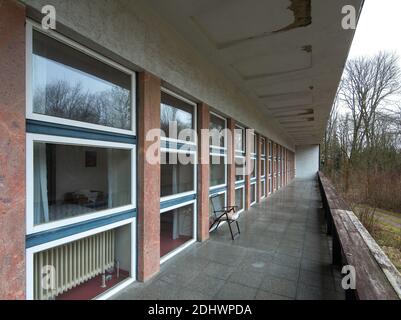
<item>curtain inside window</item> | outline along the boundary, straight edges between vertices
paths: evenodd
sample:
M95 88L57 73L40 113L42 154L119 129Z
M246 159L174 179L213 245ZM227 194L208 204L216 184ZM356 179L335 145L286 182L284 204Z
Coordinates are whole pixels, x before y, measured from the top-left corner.
M108 208L113 208L117 207L124 206L131 203L131 191L129 187L130 186L131 172L127 172L126 168L130 168L130 162L129 164L131 158L126 156L127 151L123 150L113 149L108 149Z
M45 223L49 222L49 208L48 201L47 178L47 172L46 149L46 145L41 143L35 143L34 146L34 221L35 224Z

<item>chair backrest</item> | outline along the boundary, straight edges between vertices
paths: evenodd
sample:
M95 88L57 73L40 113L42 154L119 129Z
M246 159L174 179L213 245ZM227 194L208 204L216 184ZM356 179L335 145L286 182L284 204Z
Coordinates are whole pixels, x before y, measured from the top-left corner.
M211 201L213 213L215 217L216 219L217 217L217 211L221 210L221 207L218 201L218 199L219 195L214 195L210 197L211 199Z

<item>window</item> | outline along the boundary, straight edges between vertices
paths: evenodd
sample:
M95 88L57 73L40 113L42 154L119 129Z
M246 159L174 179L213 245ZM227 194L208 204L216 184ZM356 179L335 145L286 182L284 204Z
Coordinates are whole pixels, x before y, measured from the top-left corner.
M266 156L266 139L262 137L260 140L261 146L261 154L262 156Z
M172 150L167 151L163 151L161 154L162 163L160 167L161 173L161 197L164 197L184 193L195 190L194 179L195 162L195 158L194 154L186 154L187 160L188 163L181 161L178 154Z
M266 160L265 158L261 158L261 177L265 177L266 175Z
M255 158L251 158L251 167L252 165L251 170L252 168L251 175L251 179L256 179L257 175L257 159Z
M236 158L235 156L235 162L236 178L236 182L241 182L245 180L245 175L246 165L245 167L246 158L241 156L242 157L237 156Z
M193 142L195 138L191 129L195 129L194 118L194 105L188 102L182 98L163 88L161 95L161 130L165 133L167 138L189 142Z
M224 148L225 146L225 137L226 121L225 119L213 113L210 113L210 134L211 132L210 141L210 146Z
M256 194L257 192L256 183L252 183L250 186L250 193L251 205L255 204L257 200L256 199L257 194Z
M160 236L160 249L161 263L165 262L183 248L195 241L196 219L196 140L194 134L196 127L195 114L196 116L196 104L166 89L162 88L161 97L161 128L167 136L161 138L163 142L171 141L161 147L161 163L160 168L161 172L160 189L161 187ZM173 142L179 142L182 146Z
M245 151L245 129L239 126L236 126L235 129L235 151L244 153Z
M57 221L103 210L125 206L132 203L131 194L131 152L127 150L83 146L79 146L34 142L33 180L34 192L34 225Z
M105 299L110 293L109 289L123 282L127 285L135 280L136 238L135 197L136 191L135 103L136 99L135 73L112 61L52 31L44 33L40 25L28 20L26 24L27 65L26 118L30 124L34 121L36 132L28 124L26 138L26 182L27 202L26 215L27 299L90 299L102 294ZM40 286L42 267L54 267L58 277L55 290L46 290ZM104 287L100 286L103 274L114 279ZM109 139L102 139L106 132Z
M77 125L76 121L118 129L131 131L133 127L133 80L132 73L123 72L119 69L97 59L34 29L32 33L32 53L30 57L31 71L31 85L30 89L31 93L30 101L32 114L28 116L38 120L57 122L56 118L68 119L67 123L58 121L59 123Z
M262 180L261 183L261 198L265 198L266 196L266 180Z
M237 207L238 212L242 212L244 209L245 195L244 191L244 187L242 186L243 187L236 188L235 193L235 204Z
M226 171L225 158L224 156L210 155L210 187L215 187L217 186L226 185Z
M162 257L173 251L187 242L194 239L194 205L190 204L179 208L170 210L162 213L160 219L160 253L161 257Z

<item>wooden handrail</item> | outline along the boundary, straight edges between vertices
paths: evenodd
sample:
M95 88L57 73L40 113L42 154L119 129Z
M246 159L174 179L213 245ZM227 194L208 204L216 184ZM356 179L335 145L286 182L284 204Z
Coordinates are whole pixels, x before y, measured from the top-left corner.
M397 300L401 299L401 275L383 251L362 224L347 204L337 192L329 180L323 173L319 172L318 178L327 225L327 233L332 235L333 239L333 264L340 266L345 265L349 265L354 267L356 272L356 290L346 290L346 299L374 300Z

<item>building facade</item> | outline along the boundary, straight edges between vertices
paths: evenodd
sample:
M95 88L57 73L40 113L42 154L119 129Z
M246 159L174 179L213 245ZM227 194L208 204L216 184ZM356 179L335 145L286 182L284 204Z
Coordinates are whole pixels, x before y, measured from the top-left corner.
M261 113L257 103L243 92L193 44L189 43L145 1L22 1L4 0L0 9L0 66L2 81L0 92L0 133L1 137L0 200L0 299L105 299L135 281L146 281L159 272L160 265L196 242L208 240L213 219L213 207L236 206L244 216L254 204L263 201L295 179L295 147L302 148L274 117ZM57 10L56 30L45 30L41 23L44 16L41 9L49 3ZM202 134L202 129L236 133L220 135L216 140ZM196 135L177 136L169 123L176 123L179 131L197 132ZM239 174L244 163L250 164L252 171ZM184 155L188 163L170 161ZM306 137L305 131L293 134Z

